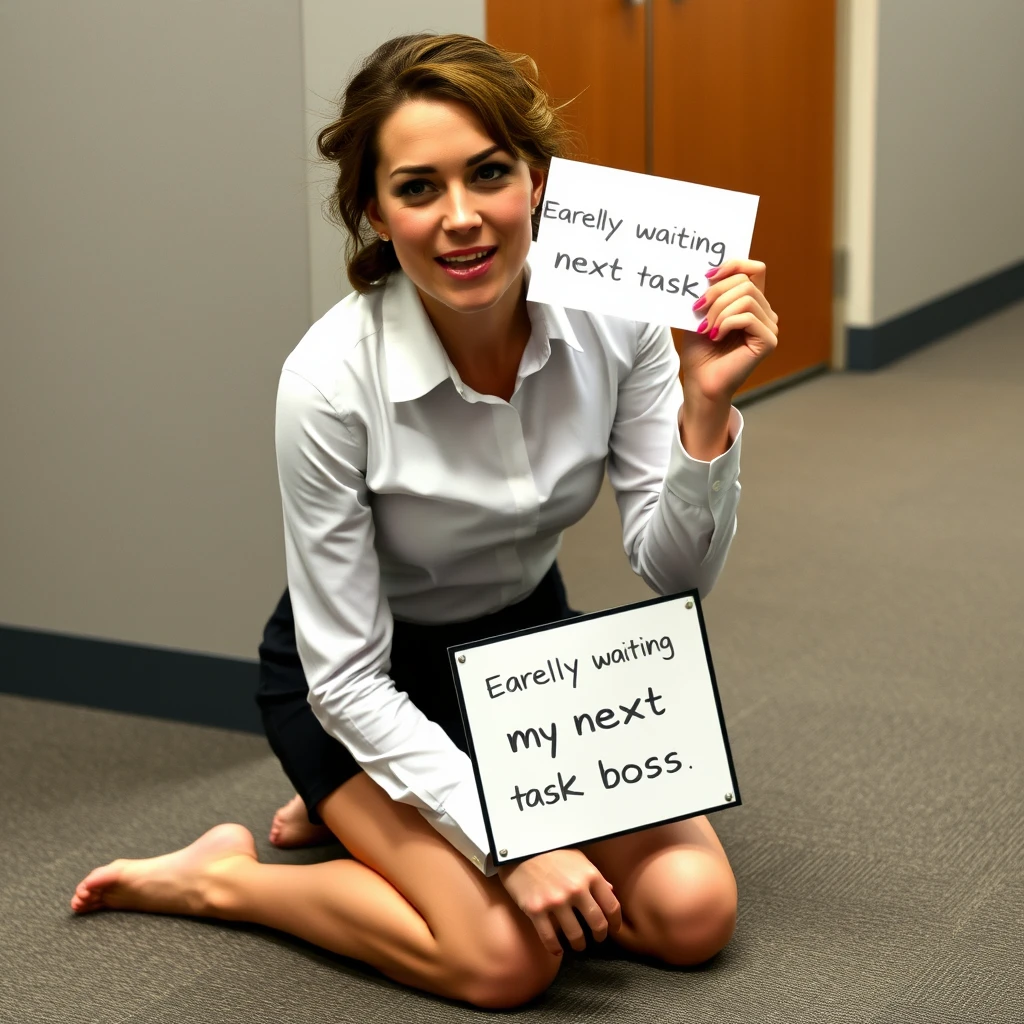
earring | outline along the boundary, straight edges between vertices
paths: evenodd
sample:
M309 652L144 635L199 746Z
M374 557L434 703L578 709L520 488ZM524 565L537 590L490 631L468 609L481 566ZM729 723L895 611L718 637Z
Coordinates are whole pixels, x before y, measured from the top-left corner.
M379 236L380 240L386 243L390 241L390 236L384 233L380 233Z

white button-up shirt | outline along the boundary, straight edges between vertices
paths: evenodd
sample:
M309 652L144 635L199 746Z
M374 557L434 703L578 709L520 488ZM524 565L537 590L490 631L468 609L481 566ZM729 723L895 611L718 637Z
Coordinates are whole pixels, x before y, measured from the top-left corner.
M283 365L277 400L276 447L283 508L287 574L299 653L314 715L392 799L412 805L485 875L494 873L471 761L388 677L393 619L433 623L473 619L529 596L556 558L562 533L593 506L606 470L621 512L624 547L634 570L659 594L710 590L723 565L736 528L742 417L734 407L729 417L730 448L710 463L692 459L681 446L679 361L668 328L530 302L531 331L510 401L478 393L462 382L426 315L415 286L402 272L394 272L382 289L346 297L312 325Z

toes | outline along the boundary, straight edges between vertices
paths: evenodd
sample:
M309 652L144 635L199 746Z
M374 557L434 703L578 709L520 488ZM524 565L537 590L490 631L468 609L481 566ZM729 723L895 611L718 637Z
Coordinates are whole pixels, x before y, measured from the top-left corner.
M83 913L97 908L99 905L98 901L88 896L82 896L77 890L75 896L71 898L70 905L72 910L77 913Z
M117 861L112 863L95 869L78 884L71 902L72 909L78 912L82 912L97 909L103 905L103 892L116 882L120 875L120 866Z

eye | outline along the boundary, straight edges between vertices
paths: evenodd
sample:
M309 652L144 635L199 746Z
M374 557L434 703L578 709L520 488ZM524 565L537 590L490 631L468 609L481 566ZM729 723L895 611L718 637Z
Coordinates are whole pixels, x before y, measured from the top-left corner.
M512 169L509 165L502 163L495 162L484 164L478 169L477 176L480 180L488 182L498 181L510 174Z
M410 179L400 185L396 192L397 196L410 197L416 198L425 195L428 189L432 187L430 182L424 179Z

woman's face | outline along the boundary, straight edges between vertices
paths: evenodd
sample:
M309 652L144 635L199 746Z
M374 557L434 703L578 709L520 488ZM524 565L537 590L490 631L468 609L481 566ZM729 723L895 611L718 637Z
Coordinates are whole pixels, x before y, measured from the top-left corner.
M443 100L415 99L402 104L381 126L378 139L377 196L367 206L367 216L374 230L390 235L400 265L429 303L430 298L458 312L479 312L496 304L520 275L531 244L531 210L540 200L545 175L502 149L488 136L475 114L463 104Z

